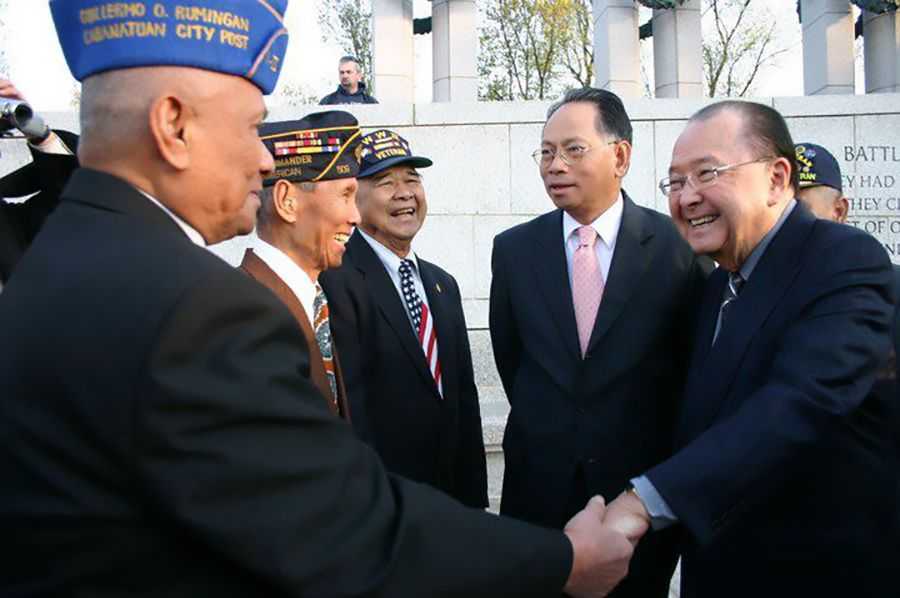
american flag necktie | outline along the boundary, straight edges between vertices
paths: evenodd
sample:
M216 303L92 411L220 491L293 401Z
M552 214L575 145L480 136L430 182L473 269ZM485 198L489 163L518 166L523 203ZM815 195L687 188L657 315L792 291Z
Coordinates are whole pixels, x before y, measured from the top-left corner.
M405 305L410 316L420 344L424 352L429 369L436 383L439 394L443 397L441 377L441 368L438 356L438 348L436 334L433 324L433 320L427 306L422 300L415 288L412 273L415 266L411 260L403 259L399 270L401 282L401 288Z

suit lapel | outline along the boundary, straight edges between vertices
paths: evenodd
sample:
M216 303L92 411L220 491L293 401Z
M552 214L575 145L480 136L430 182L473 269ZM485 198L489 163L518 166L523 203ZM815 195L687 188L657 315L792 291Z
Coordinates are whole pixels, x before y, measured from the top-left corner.
M271 290L288 309L291 313L302 331L310 352L310 378L323 396L332 411L334 406L330 398L331 390L324 367L323 358L305 310L290 287L259 257L251 249L247 249L240 267L252 277Z
M414 333L408 316L394 285L380 258L356 230L348 243L348 255L354 264L364 277L364 282L379 309L392 329L420 375L433 384L433 378L427 367L423 351Z
M812 230L815 218L798 203L769 245L729 311L728 324L721 329L715 345L708 350L707 358L699 361L699 369L691 378L688 399L695 402L691 407L692 414L687 423L691 431L688 435L688 440L709 426L724 406L745 354L754 338L785 294L798 271L805 241ZM718 303L706 313L706 318L713 321L704 323L704 329L714 328L718 313ZM719 301L724 288L724 284L718 283ZM712 334L705 341L711 344Z
M650 252L645 245L653 238L653 233L646 225L645 215L638 209L623 191L624 204L622 219L617 238L612 262L588 346L588 351L592 350L607 332L626 306L628 300L635 291L649 264Z
M455 354L451 349L456 346L453 336L454 330L449 320L450 316L450 307L447 303L446 290L440 287L436 278L433 265L418 258L420 273L433 320L433 325L436 331L438 348L438 358L443 372L456 372ZM432 380L435 392L437 394L437 386L434 382L429 369L429 376ZM443 386L445 399L448 386L445 382ZM424 358L424 352L420 351L423 357L423 363L427 366L427 362ZM446 380L448 376L442 376Z
M531 263L535 265L533 271L537 280L537 287L543 296L550 318L555 322L567 349L573 358L580 360L581 356L566 257L562 226L562 210L557 210L543 217L537 222L539 226L537 238Z

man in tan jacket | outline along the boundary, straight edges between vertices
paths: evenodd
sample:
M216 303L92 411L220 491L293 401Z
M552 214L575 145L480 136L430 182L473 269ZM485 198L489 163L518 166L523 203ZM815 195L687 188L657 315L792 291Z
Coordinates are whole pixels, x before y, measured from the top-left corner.
M341 265L345 244L359 219L356 202L358 163L353 153L360 133L356 119L347 112L329 111L309 115L301 120L267 123L260 126L260 137L275 159L275 169L265 180L258 217L257 240L246 252L240 268L270 289L288 308L300 326L310 350L309 376L335 414L349 421L350 414L336 348L332 337L327 297L318 282L320 272Z

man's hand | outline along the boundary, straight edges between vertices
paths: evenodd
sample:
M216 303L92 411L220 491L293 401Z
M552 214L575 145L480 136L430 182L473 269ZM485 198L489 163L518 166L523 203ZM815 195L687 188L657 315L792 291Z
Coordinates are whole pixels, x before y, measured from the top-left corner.
M619 495L607 508L604 518L604 523L623 534L636 546L641 537L648 531L650 524L650 517L642 501L634 492L626 491Z
M13 84L10 80L0 78L0 97L16 99L22 101L26 101L24 97L18 89Z
M574 597L597 598L605 596L625 577L633 550L632 544L622 533L603 523L604 515L607 511L603 498L595 495L588 503L584 510L575 515L567 524L564 531L572 544L574 556L572 570L564 590L569 595Z

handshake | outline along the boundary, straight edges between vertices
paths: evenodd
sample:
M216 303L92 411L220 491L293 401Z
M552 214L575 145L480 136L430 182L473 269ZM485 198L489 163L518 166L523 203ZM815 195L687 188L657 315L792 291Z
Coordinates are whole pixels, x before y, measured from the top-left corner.
M564 531L573 546L573 566L564 591L574 597L604 597L626 576L633 551L639 540L649 529L650 518L643 504L636 494L625 491L607 507L601 496L594 496L582 511L575 515L566 525Z

